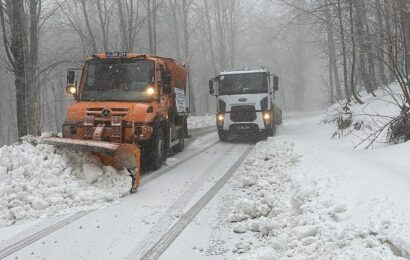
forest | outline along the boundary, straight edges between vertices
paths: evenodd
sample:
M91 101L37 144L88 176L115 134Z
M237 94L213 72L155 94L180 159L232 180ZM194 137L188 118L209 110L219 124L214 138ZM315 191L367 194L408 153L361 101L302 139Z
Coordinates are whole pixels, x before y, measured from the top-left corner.
M408 84L410 68L410 0L186 0L0 0L1 37L0 56L0 110L0 145L15 143L18 137L29 134L36 135L46 131L60 132L66 106L74 101L65 92L67 68L81 68L85 58L96 53L114 51L144 53L171 57L187 65L190 75L189 81L191 114L196 115L214 114L214 100L208 93L207 81L221 71L232 69L253 68L267 68L280 77L280 91L276 97L278 105L285 111L309 111L323 109L336 102L348 107L352 103L363 103L360 92L364 91L374 95L377 88L383 88L394 82L398 82L402 93L394 99L402 112L403 120L407 120L410 106L410 88Z

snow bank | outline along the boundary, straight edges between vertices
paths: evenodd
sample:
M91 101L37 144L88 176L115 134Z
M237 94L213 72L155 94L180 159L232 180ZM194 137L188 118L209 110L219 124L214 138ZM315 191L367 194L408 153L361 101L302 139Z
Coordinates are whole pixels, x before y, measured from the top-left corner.
M365 104L362 105L355 103L348 107L347 112L344 108L346 101L340 101L329 108L326 112L324 121L332 121L336 123L336 119L341 118L346 122L352 122L347 124L345 129L338 130L333 133L333 137L348 138L354 147L366 148L370 146L373 147L382 147L386 143L387 127L379 134L377 131L382 127L389 123L392 119L400 114L400 109L397 101L401 105L400 101L403 99L398 83L393 83L389 88L379 89L375 91L376 97L373 96L364 92L361 93L361 99ZM372 142L374 138L376 142Z
M128 193L131 185L131 180L126 171L118 171L110 167L102 165L95 157L85 153L71 151L63 149L57 149L51 146L41 144L36 146L26 143L10 146L4 146L0 148L0 226L10 225L24 220L42 218L53 215L63 214L73 211L103 207L115 202L121 197Z
M214 126L216 125L216 122L215 115L208 115L206 116L192 116L188 117L188 127L189 129L193 129L204 128Z
M257 144L253 152L246 160L241 170L236 173L237 179L232 183L235 195L227 222L237 242L235 247L231 248L237 259L389 259L409 258L410 241L405 230L399 231L402 223L394 214L400 212L388 201L383 201L368 190L353 186L355 182L369 182L368 176L353 175L347 170L343 171L339 166L344 157L338 158L337 150L333 155L330 150L323 150L331 160L326 157L319 157L315 154L309 157L306 151L290 142L288 136L278 136ZM313 143L318 141L314 139L306 149L315 149ZM327 131L321 131L317 138L323 137ZM306 135L306 129L301 129L304 135ZM312 138L309 131L307 138ZM324 167L317 167L322 162ZM322 144L318 142L319 150ZM358 166L352 163L352 167Z

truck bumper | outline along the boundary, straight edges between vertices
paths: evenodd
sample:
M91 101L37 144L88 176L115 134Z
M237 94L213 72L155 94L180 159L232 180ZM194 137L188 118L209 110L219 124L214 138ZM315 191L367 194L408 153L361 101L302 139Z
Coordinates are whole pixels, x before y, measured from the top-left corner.
M228 131L234 133L248 133L252 132L255 133L261 131L265 131L265 129L270 127L272 125L268 124L267 126L263 119L263 115L261 111L256 113L256 118L254 121L250 122L236 122L232 121L230 117L230 113L225 113L223 122L222 122L217 119L217 129L220 131Z

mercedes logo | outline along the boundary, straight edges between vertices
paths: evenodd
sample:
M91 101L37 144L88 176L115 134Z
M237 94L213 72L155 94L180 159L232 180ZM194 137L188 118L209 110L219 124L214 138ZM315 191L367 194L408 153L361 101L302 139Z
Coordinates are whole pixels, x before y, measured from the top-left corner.
M103 117L109 117L111 114L111 110L107 108L103 109L101 113Z

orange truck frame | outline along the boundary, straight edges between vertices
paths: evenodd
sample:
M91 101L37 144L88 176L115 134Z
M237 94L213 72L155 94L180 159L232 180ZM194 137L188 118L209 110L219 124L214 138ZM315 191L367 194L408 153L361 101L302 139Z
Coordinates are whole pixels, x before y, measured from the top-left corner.
M187 118L189 114L189 106L187 81L188 75L187 68L170 58L130 53L106 53L94 55L86 60L78 83L76 70L68 70L66 91L75 98L75 103L68 108L61 138L57 137L27 137L29 141L39 142L72 149L92 151L101 159L103 163L119 169L128 168L133 178L131 193L136 192L140 182L141 163L150 169L155 170L161 167L171 150L182 151L184 147L184 139L187 135Z

